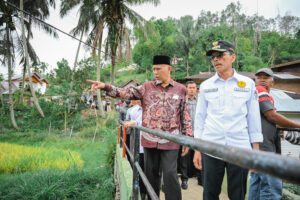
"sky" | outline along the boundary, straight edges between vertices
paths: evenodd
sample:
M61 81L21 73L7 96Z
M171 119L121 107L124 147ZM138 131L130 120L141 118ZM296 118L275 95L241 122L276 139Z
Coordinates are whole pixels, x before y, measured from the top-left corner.
M196 19L202 10L214 12L220 12L227 7L226 6L232 2L237 2L237 0L161 0L161 3L155 7L150 4L146 4L139 6L132 7L135 11L148 20L152 17L165 19L169 16L178 19L182 16L187 15L192 15ZM59 32L59 39L55 39L48 35L37 29L33 29L33 39L30 41L41 61L48 63L49 65L48 72L52 69L56 68L56 63L64 58L66 59L71 67L73 66L76 52L79 42ZM239 0L242 6L242 12L248 15L252 15L258 12L258 15L262 15L268 18L274 18L279 14L283 17L287 12L288 14L300 17L300 0ZM59 13L59 1L57 0L56 10L51 9L50 16L46 21L51 24L61 29L66 32L68 32L77 25L78 16L76 9L67 16L63 18L60 18ZM79 56L79 60L90 56L90 49L81 47ZM7 68L0 65L0 73L7 77ZM16 62L14 73L19 74L21 73L21 69Z

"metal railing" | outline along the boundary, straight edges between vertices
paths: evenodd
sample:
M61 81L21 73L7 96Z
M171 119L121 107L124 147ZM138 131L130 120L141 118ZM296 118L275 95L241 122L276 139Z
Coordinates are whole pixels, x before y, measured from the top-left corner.
M295 184L300 184L300 160L295 158L287 157L268 152L251 150L250 150L228 146L193 138L188 136L169 134L171 133L151 129L140 126L132 126L134 135L133 133L135 143L134 146L134 155L132 155L129 149L125 144L126 136L123 136L123 140L121 139L119 131L118 138L123 141L123 148L128 152L131 161L134 163L133 168L133 184L132 199L138 199L139 175L140 175L145 185L151 199L159 199L155 193L148 180L142 170L138 162L139 160L139 143L140 131L146 132L159 137L163 138L181 145L186 146L206 154L221 158L225 161L239 166L244 168L257 170L257 171L274 176ZM300 129L283 128L279 128L278 131L296 131L300 132ZM126 130L122 133L126 135ZM123 154L125 157L125 152Z
M148 180L141 167L139 164L139 156L140 136L140 132L138 128L133 128L133 133L130 137L134 136L134 141L133 156L129 148L127 147L126 142L127 138L126 133L126 128L124 127L122 125L122 121L119 121L118 136L118 145L121 141L122 143L123 150L122 155L122 157L125 157L125 151L126 151L132 164L133 170L133 183L132 200L138 200L139 192L139 176L140 176L144 184L148 194L152 200L159 200L159 198ZM122 127L123 127L123 137L121 137L121 133Z

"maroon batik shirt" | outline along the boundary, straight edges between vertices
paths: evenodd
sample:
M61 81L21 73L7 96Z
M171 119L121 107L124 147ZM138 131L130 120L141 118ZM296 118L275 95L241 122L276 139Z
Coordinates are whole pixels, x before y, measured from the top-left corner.
M105 84L104 91L105 89L107 95L115 98L119 98L129 100L141 100L143 113L142 118L142 125L147 128L168 132L176 135L180 134L180 129L183 134L192 136L192 127L188 102L187 92L185 86L172 80L167 87L162 87L160 81L154 81L146 82L140 86L127 88L125 89L115 87L111 85ZM154 148L168 150L179 149L180 145L150 134L142 132L142 146L148 148Z

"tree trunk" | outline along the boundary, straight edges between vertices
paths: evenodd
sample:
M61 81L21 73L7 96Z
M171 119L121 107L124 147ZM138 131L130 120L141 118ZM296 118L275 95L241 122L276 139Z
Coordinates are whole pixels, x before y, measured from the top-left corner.
M9 92L9 103L10 115L12 123L14 127L14 128L19 129L19 128L16 122L14 114L14 106L12 92L12 82L11 77L12 79L12 66L11 57L11 53L10 48L11 50L10 37L10 32L7 24L6 26L6 30L7 42L7 46L8 50L7 50L8 68L8 74Z
M131 56L131 48L130 39L129 35L128 30L129 29L125 28L125 35L126 45L126 49L125 54L126 62L127 64L130 60Z
M1 105L4 106L4 100L2 92L1 83L0 86L0 95Z
M186 68L187 77L189 77L189 62L188 61L189 55L187 55L187 59Z
M100 81L101 73L101 51L102 43L103 27L102 30L100 31L102 31L101 35L99 39L98 53L97 64L97 81ZM104 112L101 98L101 91L99 90L97 90L97 99L99 111L100 116L104 116Z
M113 47L111 53L111 72L110 76L111 80L111 84L114 85L115 72L116 56L116 49L117 48Z
M20 93L20 99L19 103L22 103L23 105L24 101L24 97L25 83L26 69L26 65L23 66L22 75L22 82L20 90L21 95Z
M257 40L257 36L256 38L257 35L254 31L253 42L253 56L256 56L257 52L256 48Z
M261 35L260 31L258 31L257 34L257 54L260 58L261 56L260 49Z
M25 59L26 67L28 72L28 76L30 85L30 88L34 102L36 106L42 117L44 117L44 114L41 108L40 107L35 93L32 82L32 78L29 65L29 58L28 53L27 44L25 36L24 20L23 7L23 0L20 0L21 17L22 31L22 37L25 53Z
M21 95L20 94L20 99L19 103L22 103L23 105L24 101L24 96L25 84L26 68L26 64L24 64L22 72L22 82L20 91ZM29 43L30 32L31 26L31 17L29 20L29 28L27 36L27 43Z
M77 65L77 62L80 49L81 45L81 42L80 42L79 42L76 54L74 63L71 77L71 81L70 86L69 95L71 94L73 89L74 75ZM70 112L71 104L71 99L70 101L71 96L69 96L68 99L68 112ZM82 30L80 38L80 41L82 40L84 31Z

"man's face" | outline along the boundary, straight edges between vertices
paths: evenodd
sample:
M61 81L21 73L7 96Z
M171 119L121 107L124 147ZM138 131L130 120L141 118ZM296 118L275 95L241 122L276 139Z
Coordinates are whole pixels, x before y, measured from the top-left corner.
M163 81L167 80L170 76L171 66L169 65L162 64L158 65L153 65L153 73L157 81L158 80Z
M235 54L230 55L230 52L226 51L228 52L213 52L211 57L211 61L217 73L222 73L232 68L232 63L234 62L236 57Z
M270 88L274 85L274 81L272 77L265 73L262 72L258 74L255 77L255 82L256 86L261 86L265 87L269 92L270 90Z
M192 83L190 84L188 84L187 87L187 92L188 96L192 97L196 96L197 92L197 89L196 84Z

